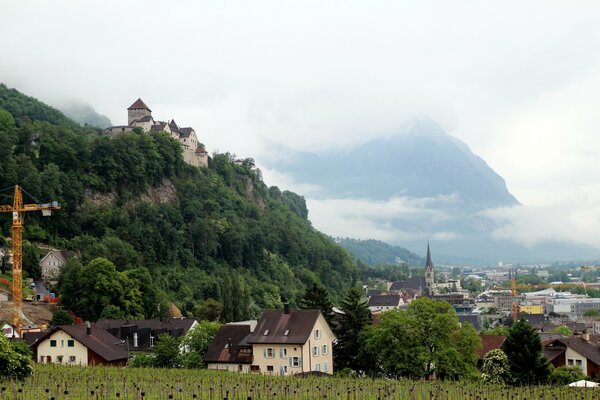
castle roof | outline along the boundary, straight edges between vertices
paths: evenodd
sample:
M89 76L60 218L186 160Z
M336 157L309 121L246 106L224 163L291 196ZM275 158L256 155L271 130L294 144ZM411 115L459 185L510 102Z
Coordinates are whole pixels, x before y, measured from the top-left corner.
M142 98L138 98L128 109L128 110L139 109L143 109L147 110L151 112L151 111L147 105L140 99Z
M181 127L183 128L179 128L180 136L181 137L186 138L190 136L192 132L194 132L193 128L189 127Z

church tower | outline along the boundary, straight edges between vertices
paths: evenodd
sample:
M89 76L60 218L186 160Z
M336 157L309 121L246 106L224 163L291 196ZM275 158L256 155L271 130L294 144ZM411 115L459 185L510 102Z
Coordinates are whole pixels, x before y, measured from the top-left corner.
M139 97L128 109L128 125L131 125L133 121L138 120L146 116L151 116L151 111L145 103Z
M428 242L427 249L427 254L425 272L425 278L426 286L431 294L433 292L434 282L434 276L433 265L431 257L430 248Z

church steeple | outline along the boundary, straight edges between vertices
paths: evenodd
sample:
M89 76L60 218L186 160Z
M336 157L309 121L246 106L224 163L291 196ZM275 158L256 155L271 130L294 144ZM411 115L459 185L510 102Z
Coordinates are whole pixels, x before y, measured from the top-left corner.
M429 289L431 293L432 290L434 285L434 278L433 265L431 257L430 247L428 241L427 248L427 255L426 259L425 276L426 285Z

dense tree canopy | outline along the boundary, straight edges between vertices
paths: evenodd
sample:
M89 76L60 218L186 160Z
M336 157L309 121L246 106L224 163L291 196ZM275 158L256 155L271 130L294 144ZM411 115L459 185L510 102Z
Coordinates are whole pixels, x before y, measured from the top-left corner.
M468 323L460 325L453 307L445 302L431 300L427 298L421 298L410 303L406 310L392 310L382 314L380 322L369 330L367 337L368 348L377 356L377 363L385 375L393 377L404 377L421 378L430 376L435 373L438 378L472 377L476 374L477 352L481 342L476 330Z
M64 270L59 287L63 303L85 319L97 319L108 305L115 306L127 316L156 316L164 313L172 301L187 315L207 312L222 321L256 317L262 308L281 307L283 298L297 307L306 287L316 283L326 288L335 302L358 280L361 268L349 254L311 226L304 199L298 195L265 185L252 159L239 160L232 154L214 154L207 168L192 167L183 161L180 143L161 132L143 133L139 131L110 138L92 128L79 126L54 109L0 85L0 190L20 183L27 191L28 200L59 201L63 208L47 219L30 212L25 219L25 239L34 245L44 243L77 254L78 260ZM24 262L24 271L35 273L39 257L34 251ZM0 218L0 233L10 235L10 218ZM0 204L10 204L12 199L9 191L0 191ZM98 263L99 272L91 272L90 262ZM88 293L72 283L79 278ZM106 315L116 315L113 307L106 309ZM126 294L115 295L115 288L122 288Z

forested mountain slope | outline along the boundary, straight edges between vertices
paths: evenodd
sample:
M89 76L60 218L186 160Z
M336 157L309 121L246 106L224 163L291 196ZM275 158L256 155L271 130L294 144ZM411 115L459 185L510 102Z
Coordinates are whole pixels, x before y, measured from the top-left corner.
M143 316L150 317L164 313L172 300L187 315L218 315L225 321L256 316L261 308L280 307L283 299L297 304L306 284L322 283L336 300L355 282L362 269L347 252L311 226L303 197L265 185L252 159L238 160L231 154L215 154L208 168L196 168L183 163L180 145L163 133L144 134L140 132L109 138L100 135L98 130L76 124L56 110L0 84L0 190L18 183L32 196L42 202L58 200L63 208L48 218L26 215L25 239L29 243L45 243L78 254L64 270L59 289L64 303L85 318L94 319L102 315ZM38 276L37 260L39 253L34 246L25 245L24 270L31 276ZM0 215L1 234L10 237L10 216ZM0 193L0 204L11 204L11 190ZM111 262L90 262L102 256Z

